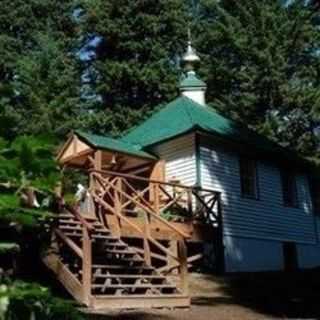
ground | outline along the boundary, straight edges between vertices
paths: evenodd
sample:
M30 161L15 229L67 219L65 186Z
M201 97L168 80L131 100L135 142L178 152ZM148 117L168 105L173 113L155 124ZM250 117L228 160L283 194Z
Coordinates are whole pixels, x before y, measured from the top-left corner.
M191 274L191 279L190 290L192 297L192 307L188 310L154 310L148 311L144 310L113 312L108 311L103 315L96 315L88 318L96 320L204 320L224 320L243 319L247 320L264 319L320 319L320 305L319 301L320 287L320 271L314 270L315 271L288 273L272 273L237 275L218 277L209 275Z

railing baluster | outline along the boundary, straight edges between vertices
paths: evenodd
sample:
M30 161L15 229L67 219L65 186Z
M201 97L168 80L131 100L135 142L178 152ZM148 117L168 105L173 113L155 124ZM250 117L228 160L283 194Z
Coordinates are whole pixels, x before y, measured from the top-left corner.
M189 291L188 284L188 263L187 258L188 260L186 243L183 238L182 240L178 240L178 256L180 267L179 265L180 277L180 281L181 281L180 285L182 292L186 295L188 295L188 289Z
M151 265L151 251L150 247L149 238L151 237L150 226L150 218L147 212L144 212L144 218L145 222L144 227L145 234L144 235L144 256L145 260L148 265Z
M116 182L116 187L117 185L118 190L114 190L115 200L115 204L114 202L116 215L115 218L115 224L116 222L115 228L115 232L117 237L121 237L121 222L119 218L122 214L121 202L121 198L120 189L122 192L122 178L119 177Z
M92 247L91 238L87 228L84 226L82 227L83 233L83 240L82 249L83 253L82 266L82 272L83 294L83 300L85 304L89 306L91 301L91 290L92 278L91 280L92 274Z
M192 196L192 191L193 190L189 189L187 191L187 203L188 213L191 218L193 214L192 215L193 211Z
M153 184L154 186L154 210L159 216L160 212L160 194L159 183L155 183Z

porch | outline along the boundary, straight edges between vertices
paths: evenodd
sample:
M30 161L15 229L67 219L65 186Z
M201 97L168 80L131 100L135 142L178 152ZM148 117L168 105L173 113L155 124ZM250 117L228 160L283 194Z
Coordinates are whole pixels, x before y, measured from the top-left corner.
M88 184L85 190L85 196L74 205L67 204L60 196L61 207L56 226L53 231L52 246L56 252L48 252L43 261L54 273L76 300L93 309L112 308L189 307L190 297L188 291L188 270L199 270L199 262L205 260L204 244L209 244L211 249L207 255L213 262L213 269L220 272L223 268L223 258L221 208L220 193L193 186L183 185L178 181L165 181L165 166L164 161L131 145L127 145L109 138L86 135L77 133L71 136L58 155L60 166L80 169L87 178ZM205 261L203 265L210 264Z
M66 144L62 147L58 156L58 160L61 165L83 170L89 178L88 188L95 204L95 212L87 213L102 222L117 236L124 239L148 259L170 271L178 267L169 251L176 255L178 248L178 242L182 235L187 239L188 255L188 267L191 269L195 267L199 269L204 262L204 245L209 246L214 265L209 268L219 272L223 270L222 221L220 193L194 186L181 185L179 178L166 182L165 161L143 151L135 149L110 138L102 140L100 136L90 135L77 132L72 134ZM149 245L146 237L161 245L161 249Z

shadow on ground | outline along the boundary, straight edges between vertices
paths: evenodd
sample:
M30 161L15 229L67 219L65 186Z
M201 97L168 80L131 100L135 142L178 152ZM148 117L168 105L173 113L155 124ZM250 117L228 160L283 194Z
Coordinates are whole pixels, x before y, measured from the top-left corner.
M231 275L222 277L206 276L206 281L215 283L217 294L211 297L199 295L193 298L193 305L198 306L204 306L239 305L267 316L278 317L306 319L320 319L320 270L314 270L310 271L284 273L261 273L251 274Z

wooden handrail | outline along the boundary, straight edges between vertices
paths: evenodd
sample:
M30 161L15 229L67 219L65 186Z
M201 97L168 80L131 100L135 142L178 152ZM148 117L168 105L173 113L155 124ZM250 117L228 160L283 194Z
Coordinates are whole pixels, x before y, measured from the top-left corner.
M107 209L114 213L116 215L122 220L124 221L137 231L142 235L145 235L144 231L141 229L128 219L125 216L118 214L114 208L107 203L98 196L95 194L93 194L93 196L96 200L97 201ZM169 255L171 257L176 260L178 260L178 258L172 254L172 253L159 243L158 242L158 241L154 239L150 236L147 236L148 240L151 242L161 250L165 253Z
M78 257L82 259L83 258L83 254L82 251L77 244L76 244L67 236L62 232L60 230L56 229L55 231L56 235L58 235L69 247Z
M170 186L176 187L183 188L187 190L189 189L197 191L201 191L213 193L220 194L221 192L214 190L204 188L196 186L188 186L177 183L174 183L157 180L151 179L146 178L133 175L116 172L107 170L99 170L91 169L89 170L90 174L92 172L97 173L103 175L116 176L138 181L142 181L146 182L151 183Z
M89 306L91 299L92 262L92 252L91 233L94 229L94 226L93 226L83 218L76 207L66 204L64 200L61 196L57 196L58 203L61 211L64 209L69 212L81 223L82 227L83 238L82 244L82 248L80 248L68 237L64 235L64 233L57 229L55 231L56 233L82 261L82 298L84 302Z
M152 207L148 205L148 206L141 203L136 202L135 199L126 193L124 192L116 186L114 184L113 188L118 192L128 199L132 201L133 201L144 210L149 213L152 217L166 225L168 228L174 231L184 238L189 238L192 236L191 235L184 232L183 232L163 218L154 212ZM95 178L99 179L101 178L99 175L95 174ZM139 196L138 193L137 196Z
M92 225L85 220L75 207L65 203L64 199L63 198L58 196L57 199L58 202L60 207L60 210L64 209L71 213L72 215L76 217L79 222L89 231L91 231L95 228Z

